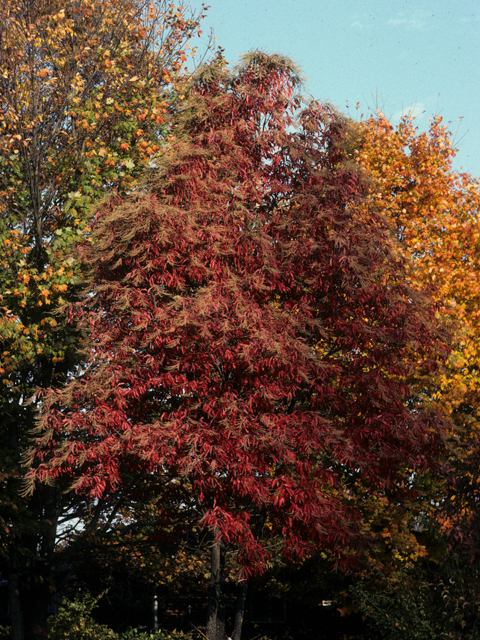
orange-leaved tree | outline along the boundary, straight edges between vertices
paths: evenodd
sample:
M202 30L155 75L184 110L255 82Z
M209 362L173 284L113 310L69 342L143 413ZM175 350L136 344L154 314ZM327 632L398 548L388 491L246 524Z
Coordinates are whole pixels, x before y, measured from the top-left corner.
M412 118L406 117L394 128L381 111L358 124L360 139L355 156L370 178L368 205L383 210L399 242L399 249L409 259L408 282L416 288L430 290L438 305L438 314L449 327L452 337L452 350L444 369L428 381L429 392L423 399L440 409L451 420L450 449L435 496L429 495L423 507L424 514L429 512L433 522L454 546L460 544L471 562L479 556L478 538L479 522L476 504L479 486L480 424L479 418L480 400L480 256L479 252L480 232L480 182L467 173L453 170L452 163L455 153L450 132L439 115L431 119L428 131L420 132ZM440 510L432 508L435 503L440 504Z
M98 198L114 190L129 191L143 170L154 162L168 131L166 119L173 102L181 98L172 90L186 60L189 39L199 31L203 10L197 15L164 0L6 0L0 7L0 303L0 382L2 389L0 404L1 478L0 525L2 529L0 548L0 570L8 579L12 633L15 640L34 636L36 626L44 628L48 597L56 584L54 554L59 522L65 534L65 519L84 516L84 504L45 488L23 501L17 496L22 474L21 458L37 408L34 391L66 378L79 361L73 350L80 338L52 312L59 305L75 297L80 276L71 247L88 232L90 209ZM101 504L90 522L91 527L100 520Z

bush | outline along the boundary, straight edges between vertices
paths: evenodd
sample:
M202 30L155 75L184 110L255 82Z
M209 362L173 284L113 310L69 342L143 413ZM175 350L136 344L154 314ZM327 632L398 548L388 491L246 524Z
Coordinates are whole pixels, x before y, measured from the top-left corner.
M77 595L73 600L63 599L59 605L57 615L49 620L48 630L49 634L49 640L119 640L119 636L115 632L105 625L98 624L91 615L93 611L97 606L99 600L88 593Z
M369 620L370 630L389 640L480 640L478 585L478 567L459 564L454 552L450 552L440 563L424 563L404 571L401 578L395 583L384 582L383 589L373 592L366 583L358 582L351 590L360 610Z
M157 632L153 632L143 629L131 629L121 635L121 640L193 640L195 636L191 632L187 633L175 630L170 632L168 631L158 630Z

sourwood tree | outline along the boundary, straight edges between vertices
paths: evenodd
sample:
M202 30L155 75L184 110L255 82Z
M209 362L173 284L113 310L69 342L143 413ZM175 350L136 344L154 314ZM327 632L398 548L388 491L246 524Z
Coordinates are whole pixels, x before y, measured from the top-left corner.
M13 639L34 638L36 628L45 628L47 604L58 584L59 570L72 560L54 560L59 528L66 537L68 523L85 517L87 529L98 526L104 503L99 503L93 513L82 499L63 496L61 491L43 487L26 501L18 496L25 470L20 463L38 407L34 389L60 383L77 366L79 333L71 326L65 326L53 311L58 305L77 298L79 269L72 251L73 244L88 233L92 204L107 192L131 189L145 166L151 165L167 134L165 120L172 101L171 86L186 60L188 39L198 31L200 16L162 0L66 0L6 0L0 7L0 388L0 571L8 580ZM115 513L115 504L109 505L109 513ZM104 526L109 516L102 514Z
M76 493L96 501L132 486L157 498L159 529L175 522L174 533L201 527L211 538L211 586L207 620L208 639L224 640L225 626L222 578L226 550L237 550L241 582L269 564L268 540L281 539L284 556L298 559L325 547L331 549L342 566L350 561L342 550L369 544L350 487L360 480L369 492L387 493L399 500L411 493L411 472L432 466L441 447L442 420L410 389L409 380L433 370L446 350L435 322L435 309L426 296L403 282L405 263L378 207L363 208L366 186L351 157L348 122L327 105L303 101L298 92L299 76L290 60L253 51L231 74L219 62L202 67L184 91L186 98L176 117L168 152L135 192L110 198L98 208L90 242L80 248L88 289L82 300L66 309L71 323L89 337L90 358L82 370L64 386L41 391L37 396L42 407L30 460L29 484L69 482ZM240 638L241 606L233 634Z

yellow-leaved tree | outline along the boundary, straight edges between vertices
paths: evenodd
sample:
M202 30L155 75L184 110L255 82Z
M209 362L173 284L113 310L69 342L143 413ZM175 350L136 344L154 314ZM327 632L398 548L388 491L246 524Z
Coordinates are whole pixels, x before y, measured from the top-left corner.
M79 361L77 347L81 339L53 310L75 297L81 278L72 248L88 232L92 207L99 198L116 190L124 192L132 188L144 170L153 164L168 135L168 113L182 97L174 87L187 59L194 51L188 43L199 31L204 9L197 13L163 0L5 0L0 7L0 443L0 573L8 579L10 612L13 640L35 637L39 629L45 629L48 601L74 565L72 558L57 559L59 536L68 536L69 524L84 519L84 532L108 526L119 504L97 503L94 510L82 500L63 495L60 489L42 487L30 499L18 497L24 471L21 462L38 406L34 389L57 384L72 374Z
M440 116L432 117L428 131L420 132L412 118L404 117L395 128L381 112L356 124L358 138L355 157L369 177L370 185L366 206L375 207L384 212L398 241L398 250L408 262L407 278L414 287L427 290L436 301L438 312L451 336L451 353L442 370L433 375L428 371L423 377L423 401L440 409L448 420L447 446L444 463L432 486L430 479L422 479L428 489L422 502L415 500L403 510L405 525L398 540L398 520L392 530L388 514L374 509L372 520L379 543L378 548L399 556L395 576L390 576L392 610L378 608L379 600L374 603L370 594L370 613L381 610L397 628L382 626L383 631L396 638L411 637L412 629L422 621L446 633L448 624L438 613L437 588L458 558L470 569L460 578L458 570L449 583L446 579L442 608L448 612L449 637L460 638L473 631L479 608L479 601L472 588L478 569L480 523L477 504L480 481L480 188L479 180L466 173L453 170L452 161L455 156L451 134ZM414 574L413 565L427 553L424 544L428 526L436 530L444 547L443 555L430 541L431 550L439 564L435 578L425 566L422 574ZM431 598L428 603L423 602L424 618L407 607L400 596L403 588L407 599ZM409 588L394 583L407 575L410 579ZM384 583L384 602L389 601ZM412 536L412 526L416 527L418 535ZM402 549L402 545L408 538L411 543ZM445 555L448 545L453 551Z

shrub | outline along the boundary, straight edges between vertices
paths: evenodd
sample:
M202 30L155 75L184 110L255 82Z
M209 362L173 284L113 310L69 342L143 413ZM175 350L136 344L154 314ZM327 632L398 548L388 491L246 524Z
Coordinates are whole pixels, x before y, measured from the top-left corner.
M98 624L92 616L92 612L96 607L99 599L88 593L81 593L71 600L64 598L59 605L57 615L51 618L48 626L49 640L118 640L119 636L111 629L105 625Z
M188 633L176 630L170 631L159 630L155 632L145 629L131 629L121 635L121 640L193 640L196 636L191 632Z

